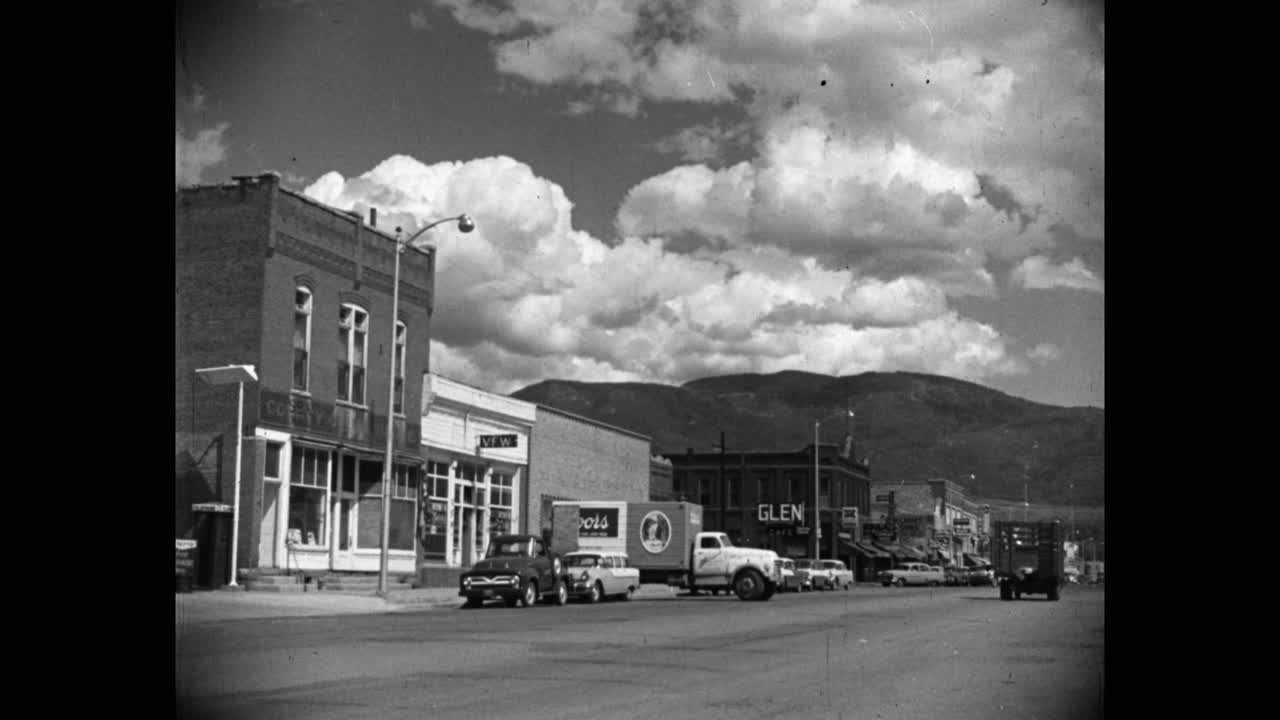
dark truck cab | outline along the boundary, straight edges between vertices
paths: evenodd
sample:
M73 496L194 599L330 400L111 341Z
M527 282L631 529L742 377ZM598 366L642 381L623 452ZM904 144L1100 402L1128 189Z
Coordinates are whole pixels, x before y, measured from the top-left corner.
M1063 530L1060 522L1023 522L997 521L993 523L992 558L1001 600L1020 599L1023 594L1046 594L1050 601L1058 601L1060 588L1065 581L1064 565L1065 555Z
M509 608L519 603L527 608L541 598L545 598L560 606L566 604L568 593L568 576L560 556L549 549L541 537L527 535L499 535L492 538L485 557L459 577L459 596L465 597L467 607L479 607L488 599L501 598Z

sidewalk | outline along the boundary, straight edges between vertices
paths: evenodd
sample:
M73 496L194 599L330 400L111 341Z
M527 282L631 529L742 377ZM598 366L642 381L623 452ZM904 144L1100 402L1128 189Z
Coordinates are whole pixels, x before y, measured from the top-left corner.
M460 608L464 601L454 588L425 588L392 591L384 598L373 595L346 594L334 592L274 593L227 589L175 593L175 623L179 626L200 623L249 619L324 616L351 614L372 614ZM635 599L671 599L676 591L664 585L644 585L633 595Z

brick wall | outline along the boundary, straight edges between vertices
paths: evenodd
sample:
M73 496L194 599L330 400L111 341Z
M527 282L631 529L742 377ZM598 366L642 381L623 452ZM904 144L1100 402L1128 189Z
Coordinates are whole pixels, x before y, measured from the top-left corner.
M259 316L263 287L263 263L270 212L270 186L245 187L209 187L180 191L175 196L175 536L189 536L193 522L190 505L199 502L232 502L237 404L237 386L209 386L195 375L196 368L238 364L260 365L261 330ZM244 424L247 430L257 422L258 385L251 383L245 385Z
M530 443L529 490L529 528L535 532L551 519L543 514L543 496L559 499L648 501L650 492L650 441L646 438L598 424L539 405Z

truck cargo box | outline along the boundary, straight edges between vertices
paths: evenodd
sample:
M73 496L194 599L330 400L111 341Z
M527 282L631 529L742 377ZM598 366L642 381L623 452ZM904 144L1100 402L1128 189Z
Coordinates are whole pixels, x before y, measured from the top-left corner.
M679 572L688 570L693 539L702 529L702 509L700 505L684 502L559 501L552 503L551 548L560 553L587 550L626 552L630 566L646 571Z
M996 521L993 525L991 545L994 570L1001 592L1001 599L1019 598L1022 594L1047 594L1050 600L1058 600L1059 588L1065 580L1065 549L1062 526L1057 522L1024 522Z

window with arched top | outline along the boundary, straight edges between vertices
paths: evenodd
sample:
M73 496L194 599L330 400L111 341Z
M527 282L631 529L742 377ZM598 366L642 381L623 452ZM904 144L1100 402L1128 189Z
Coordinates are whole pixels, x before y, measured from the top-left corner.
M339 341L338 386L337 395L338 399L362 406L366 404L366 375L368 332L368 313L361 307L348 303L340 305L339 324Z
M311 337L312 293L308 288L300 286L295 289L295 302L293 344L293 376L292 385L293 389L305 392L309 390L309 366Z

